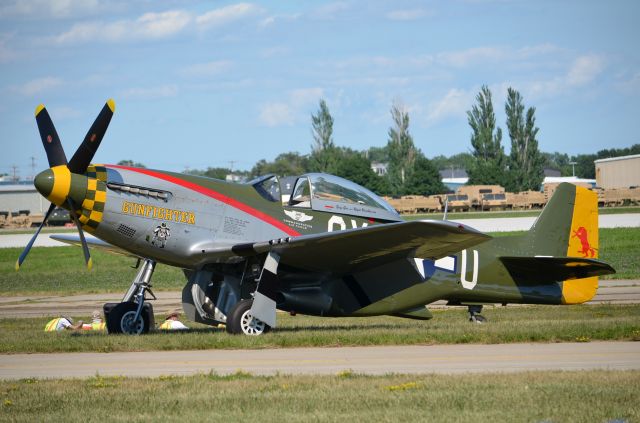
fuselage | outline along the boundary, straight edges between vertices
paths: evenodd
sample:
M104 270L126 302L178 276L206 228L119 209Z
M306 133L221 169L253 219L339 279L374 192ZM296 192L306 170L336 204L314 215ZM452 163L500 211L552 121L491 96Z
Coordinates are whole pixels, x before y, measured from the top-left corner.
M208 267L242 262L242 257L224 256L212 261L210 252L230 250L235 245L251 242L282 239L317 233L356 228L402 220L388 209L375 207L379 197L349 203L336 199L330 188L324 190L324 196L313 196L297 183L290 202L283 205L278 188L267 178L252 184L236 184L208 178L118 165L91 165L83 179L75 174L70 182L69 195L83 208L78 211L84 229L101 239L133 254L193 272ZM341 275L287 268L279 269L281 289L279 308L314 315L345 316L392 314L422 306L443 298L453 304L494 303L521 303L558 304L563 301L562 282L541 284L517 282L499 259L500 255L531 255L527 237L497 238L438 260L404 258L377 268ZM313 190L322 191L321 185L330 186L330 176L318 174L309 178ZM66 190L55 185L52 191L62 198ZM348 191L349 186L332 191L348 190L345 196L362 194Z

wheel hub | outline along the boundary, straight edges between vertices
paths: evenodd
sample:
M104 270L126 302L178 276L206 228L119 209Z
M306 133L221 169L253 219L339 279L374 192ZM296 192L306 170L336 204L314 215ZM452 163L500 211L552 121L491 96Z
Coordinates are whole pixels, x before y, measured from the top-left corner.
M265 329L266 324L262 321L252 316L250 310L248 310L242 314L240 324L241 328L244 334L249 335L259 335L263 333Z
M121 328L123 333L130 334L141 334L144 329L144 321L141 315L135 321L136 311L129 311L124 314L121 320Z

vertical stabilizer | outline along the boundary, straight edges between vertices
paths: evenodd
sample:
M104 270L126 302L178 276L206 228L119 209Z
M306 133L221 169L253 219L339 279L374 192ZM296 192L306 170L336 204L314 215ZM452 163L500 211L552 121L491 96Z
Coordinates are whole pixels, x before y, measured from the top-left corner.
M566 183L559 185L553 196L534 225L529 234L534 254L558 257L564 257L597 258L599 245L598 236L598 219L597 194L585 188ZM595 295L598 285L598 276L573 280L564 281L562 285L562 304L578 304L588 301Z

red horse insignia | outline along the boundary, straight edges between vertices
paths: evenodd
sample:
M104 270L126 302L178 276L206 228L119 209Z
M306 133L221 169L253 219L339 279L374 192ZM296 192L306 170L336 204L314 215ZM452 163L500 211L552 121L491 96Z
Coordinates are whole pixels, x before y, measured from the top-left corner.
M594 257L597 250L596 248L591 247L588 238L588 231L584 227L580 227L575 231L573 231L572 237L578 238L581 244L581 249L579 252L585 257Z

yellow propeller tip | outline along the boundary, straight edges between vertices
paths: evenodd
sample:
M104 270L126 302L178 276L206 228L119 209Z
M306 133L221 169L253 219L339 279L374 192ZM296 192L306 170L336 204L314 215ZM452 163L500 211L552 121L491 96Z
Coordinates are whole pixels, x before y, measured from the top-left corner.
M108 107L109 107L113 114L115 111L115 103L113 99L109 99L107 102Z
M93 265L92 263L92 259L90 257L87 263L87 269L90 271L91 270Z
M19 271L20 267L20 264L18 259L15 264L15 270L16 272Z
M37 115L45 108L44 104L40 104L36 107L35 112L35 116L39 116Z

